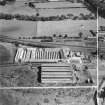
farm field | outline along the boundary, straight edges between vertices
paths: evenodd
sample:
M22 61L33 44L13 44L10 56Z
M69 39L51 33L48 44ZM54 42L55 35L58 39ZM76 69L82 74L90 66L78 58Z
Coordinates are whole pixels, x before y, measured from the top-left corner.
M13 37L17 38L22 37L27 37L25 36L30 37L38 35L37 34L36 28L37 22L33 22L29 21L28 23L28 21L24 21L12 20L6 20L8 21L4 20L0 20L0 34L6 36L12 37L15 38Z
M99 79L99 84L104 77L105 79L105 60L101 61L100 59L98 64L99 68L97 69L99 69L98 73Z
M0 90L0 103L1 105L4 104L4 105L8 103L8 105L34 105L32 104L37 105L66 105L64 104L69 105L95 105L94 100L95 102L94 97L94 93L95 89L93 88L94 89L86 88L88 89L83 88L79 89L74 89L70 88L72 89L29 89L31 90L27 89L15 89L17 90L13 89L6 90L4 89Z
M102 55L102 56L103 57L99 58L98 63L98 77L99 85L102 81L103 79L104 81L105 75L105 61L104 57L105 53L104 55L105 49L105 43L103 39L103 43L101 40L99 43L99 54ZM98 37L103 37L104 39L105 35L105 19L101 17L99 17L98 20L98 26L99 32L98 33ZM104 27L102 29L99 27ZM102 105L102 104L98 104L101 105ZM100 32L100 30L101 30L101 31ZM102 48L101 49L101 47L102 47ZM103 54L101 54L101 53L102 53ZM103 104L103 105L104 105L105 104Z
M86 34L86 36L90 34L89 31L90 30L96 30L96 21L94 20L64 20L66 21L62 21L56 22L58 21L51 22L53 21L49 22L51 21L45 22L39 22L38 25L38 29L37 27L38 31L37 29L38 36L42 35L46 35L46 36L50 35L49 36L53 34L58 34L56 35L63 34L68 34L68 36L78 36L79 31L80 32L81 32L85 33L83 35L85 36ZM51 25L51 29L50 27Z
M32 15L36 15L36 13L39 13L39 15L44 17L53 16L62 15L66 15L71 13L76 16L79 16L80 13L82 13L86 15L87 14L88 14L92 13L85 8L62 8L58 9L60 8L56 9L52 9L54 8L48 9L44 8L46 9L33 9L29 7L23 7L25 8L21 7L17 8L19 7L15 8L17 7L7 7L7 11L6 8L2 7L1 6L0 12L11 14L18 14L32 16Z
M104 22L105 24L105 19L101 17L100 18L99 16L98 21L99 26L104 26L105 25Z
M104 26L105 28L105 19L101 17L99 17L98 22L98 27L100 30L100 26Z
M5 7L1 6L0 7L0 12L7 13L16 14L16 13L28 15L35 15L38 11L41 16L43 13L43 16L50 16L46 14L49 14L50 12L50 15L56 15L56 14L58 15L61 13L71 13L68 11L72 11L70 12L74 11L75 15L77 13L76 10L78 10L78 9L83 11L87 13L90 13L85 7L83 4L77 3L63 2L55 2L41 3L35 3L34 6L35 4L35 9L33 8L28 7L28 5L21 2L16 2L15 4L11 5L6 5ZM56 12L54 11L55 9L56 11ZM48 13L46 12L49 11ZM40 12L41 10L41 14ZM55 14L53 13L57 13ZM77 8L78 7L80 8Z
M42 36L52 36L54 34L68 34L68 36L78 36L79 31L80 32L83 32L85 36L90 35L89 29L90 30L96 30L96 21L94 20L89 20L91 21L85 20L74 20L76 21L72 20L58 21L54 21L40 22L42 21L37 22L27 21L11 20L0 20L0 34L6 36L18 38L21 37L30 37L37 36L35 37Z
M31 37L32 36L51 36L54 34L66 34L74 36L77 36L80 31L81 31L85 34L83 35L91 34L87 31L92 30L96 30L97 28L97 20L78 20L66 19L68 20L58 21L44 21L46 22L38 21L39 22L33 21L28 21L10 20L0 20L0 32L2 35L11 36L16 36L16 38L20 37L21 36ZM23 2L16 2L16 4L12 5L7 5L4 7L0 6L0 11L4 13L14 14L29 15L36 15L36 13L39 13L39 16L47 17L52 16L63 15L72 14L75 16L79 16L81 12L82 13L86 15L90 14L91 12L86 8L84 8L84 5L79 3L62 2L58 2L40 3L35 3L35 5L36 9L31 8L26 6L21 3ZM81 8L76 8L79 7ZM63 8L64 7L66 8ZM39 8L41 9L38 9ZM57 9L54 9L55 8Z
M98 60L99 64L98 62L98 81L99 87L98 85L99 93L99 105L104 105L105 104L105 100L103 100L102 94L104 94L104 92L101 92L104 90L105 84L105 60L100 60L99 58L99 62Z

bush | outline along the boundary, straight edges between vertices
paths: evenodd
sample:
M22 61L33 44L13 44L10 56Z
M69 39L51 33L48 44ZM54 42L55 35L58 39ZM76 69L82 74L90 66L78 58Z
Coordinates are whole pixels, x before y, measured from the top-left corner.
M73 20L77 20L79 17L78 16L74 16L73 19Z
M36 39L36 37L32 37L32 39Z

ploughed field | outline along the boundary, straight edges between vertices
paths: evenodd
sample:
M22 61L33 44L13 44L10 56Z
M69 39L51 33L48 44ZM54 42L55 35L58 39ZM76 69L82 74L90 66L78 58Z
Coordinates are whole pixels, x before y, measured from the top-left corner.
M31 90L27 89L23 90L24 89L15 89L17 90L10 89L4 90L6 89L0 90L0 104L3 105L8 105L6 104L11 105L66 105L64 104L69 105L95 105L93 100L94 94L95 89L89 89L91 88L83 89L85 88L78 89L74 89L70 88L72 89L29 89Z

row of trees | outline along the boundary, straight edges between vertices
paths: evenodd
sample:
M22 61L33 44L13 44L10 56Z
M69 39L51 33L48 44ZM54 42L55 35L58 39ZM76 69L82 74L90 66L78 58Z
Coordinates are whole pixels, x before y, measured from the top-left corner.
M79 32L77 36L78 37L71 37L73 36L69 37L71 36L67 34L61 35L63 34L57 34L59 35L55 34L54 34L51 36L43 36L35 37L37 36L29 37L19 37L19 39L29 39L27 40L32 39L38 39L48 41L53 41L54 39L52 38L58 39L56 38L66 39L70 38L71 39L81 39L83 37L83 33L81 32Z
M96 19L96 17L91 13L87 15L86 15L82 13L79 14L79 16L75 16L72 14L62 15L58 16L60 15L54 16L45 17L39 16L38 12L36 15L29 16L27 15L14 14L16 15L10 14L0 13L0 19L10 20L13 19L21 20L30 21L58 21L66 19L79 20L83 20Z

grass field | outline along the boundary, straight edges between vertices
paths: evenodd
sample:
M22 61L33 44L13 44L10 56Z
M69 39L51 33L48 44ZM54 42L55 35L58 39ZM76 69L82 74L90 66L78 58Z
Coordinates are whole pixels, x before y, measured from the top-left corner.
M0 90L0 104L3 105L8 105L6 104L11 105L95 105L93 99L94 89L87 88L87 89L82 88L80 89L74 89L70 88L72 89L29 89L31 90L27 89L23 90L24 89L18 89L14 90L12 89L8 90L2 89L4 90Z

